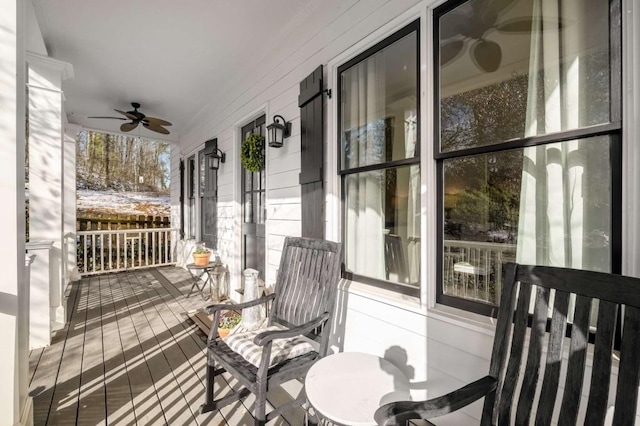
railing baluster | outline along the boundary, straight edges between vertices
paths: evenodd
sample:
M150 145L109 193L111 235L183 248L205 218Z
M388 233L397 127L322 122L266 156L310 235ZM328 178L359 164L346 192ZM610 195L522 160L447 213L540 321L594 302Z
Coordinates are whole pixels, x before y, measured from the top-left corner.
M138 232L138 265L139 267L142 266L142 236L141 232Z
M116 236L116 269L119 270L120 270L120 233L117 233Z
M83 239L82 237L83 249L83 254L84 258L83 271L85 274L88 273L87 262L87 249L88 251L87 242L87 236L85 235Z
M103 271L105 270L104 265L104 235L100 235L100 252L101 270Z
M166 230L163 231L164 237L165 249L164 264L168 264L169 262L169 252L168 235L168 231Z
M149 234L148 232L145 232L144 237L144 242L145 240L144 246L144 250L145 266L149 266L148 246Z
M96 272L96 263L95 236L97 235L93 234L91 239L92 257L92 272Z

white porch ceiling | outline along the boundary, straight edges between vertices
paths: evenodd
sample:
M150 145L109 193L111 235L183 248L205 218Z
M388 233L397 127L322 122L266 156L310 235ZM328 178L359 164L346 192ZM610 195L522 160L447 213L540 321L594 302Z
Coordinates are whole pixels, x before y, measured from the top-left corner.
M32 0L39 27L49 56L73 64L75 79L64 81L65 109L69 122L93 129L119 133L119 127L124 121L86 118L90 116L119 116L113 109L132 110L130 102L140 102L143 114L172 121L171 134L166 136L151 132L139 125L140 135L177 142L182 134L188 131L198 113L207 105L215 102L217 95L231 84L238 84L268 57L269 53L300 19L309 15L313 9L322 5L323 1L305 0L133 0L126 1L82 0ZM29 27L29 37L33 38L34 29ZM138 134L138 128L130 134Z

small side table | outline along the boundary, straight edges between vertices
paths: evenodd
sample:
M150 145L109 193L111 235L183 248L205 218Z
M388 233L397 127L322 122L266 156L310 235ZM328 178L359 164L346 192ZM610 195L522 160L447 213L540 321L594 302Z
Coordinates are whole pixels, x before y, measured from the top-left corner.
M376 425L374 418L375 411L382 405L387 403L410 399L409 386L408 380L398 368L385 359L369 354L354 352L346 352L328 356L315 363L308 372L305 379L305 389L308 402L322 419L340 425Z
M192 287L186 297L189 297L196 289L204 300L212 299L216 302L220 300L220 275L226 273L226 269L222 264L214 262L210 262L205 265L197 265L194 263L190 263L186 265L187 270L189 271L193 279ZM204 291L208 283L209 285L209 295L207 296ZM213 293L214 275L215 277L215 282L216 294Z

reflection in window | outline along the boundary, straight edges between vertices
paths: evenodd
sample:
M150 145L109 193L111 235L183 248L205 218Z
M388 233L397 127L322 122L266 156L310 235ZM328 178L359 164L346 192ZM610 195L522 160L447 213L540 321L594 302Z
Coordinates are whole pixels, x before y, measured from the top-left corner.
M345 267L348 276L354 275L361 281L384 285L416 295L420 279L419 261L420 257L420 171L418 153L418 20L373 48L356 57L338 69L339 83L341 89L339 103L341 157L340 172L343 186Z
M609 272L611 263L611 176L608 137L596 137L585 140L571 141L481 155L448 159L444 161L443 290L446 295L458 296L492 304L498 304L502 282L502 263L516 261L526 264L563 266ZM537 158L529 158L532 152Z
M415 141L405 140L402 122L415 118L417 99L417 34L414 32L352 66L340 73L342 91L341 108L342 149L342 168L347 169L409 158L416 156Z
M437 155L441 173L440 198L442 202L440 284L437 301L487 314L491 312L490 305L499 304L503 263L508 261L609 272L618 267L612 256L614 244L618 243L612 222L620 219L615 203L614 181L621 172L612 167L618 163L620 125L612 83L617 52L610 50L609 0L594 0L586 7L581 0L552 1L524 0L501 2L490 0L471 0L466 2L445 4L435 11L440 69L437 84L439 101ZM477 302L460 304L455 297Z
M420 233L420 183L418 166L409 166L347 175L345 179L345 267L355 274L404 284L419 285Z
M441 16L439 22L440 50L441 148L444 152L499 143L512 139L575 129L609 122L609 5L607 1L591 1L587 7L579 0L561 2L536 0L519 0L511 2L498 2L491 0L471 0ZM481 16L474 11L484 11Z

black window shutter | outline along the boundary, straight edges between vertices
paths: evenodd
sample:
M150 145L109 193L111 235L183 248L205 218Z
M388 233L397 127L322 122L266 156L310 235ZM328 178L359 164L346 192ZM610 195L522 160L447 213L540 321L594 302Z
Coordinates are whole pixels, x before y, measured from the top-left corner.
M324 218L323 164L324 124L323 101L322 95L323 89L323 69L321 64L317 69L303 80L300 84L299 102L301 122L301 171L300 175L302 220L302 237L324 238Z

